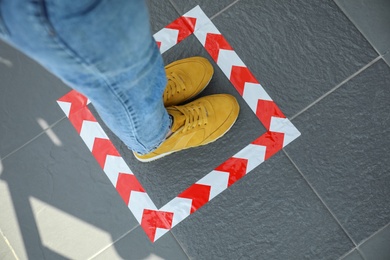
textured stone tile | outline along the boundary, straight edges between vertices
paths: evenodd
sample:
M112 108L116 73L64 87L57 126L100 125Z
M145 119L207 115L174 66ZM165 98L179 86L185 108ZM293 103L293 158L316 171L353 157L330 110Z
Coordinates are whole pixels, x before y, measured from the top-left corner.
M54 144L49 137L45 134L2 161L3 171L0 178L2 184L0 202L2 209L0 213L0 228L14 248L17 255L22 259L58 259L54 256L76 259L83 259L97 252L133 228L138 224L109 181L76 132L67 120L64 120L51 129L61 142L60 146Z
M181 15L185 13L190 10L197 5L199 5L206 14L210 17L211 17L220 11L234 2L236 1L234 0L221 0L217 1L197 0L171 0L173 4L177 7L180 12Z
M146 0L146 2L149 8L149 12L152 31L153 34L163 28L177 18L182 14L179 15L172 5L169 0Z
M389 225L366 241L358 248L362 251L362 253L367 260L386 260L390 259L390 223Z
M357 244L385 225L390 222L390 163L389 159L390 141L390 68L381 60L371 66L292 121L301 132L301 137L286 147L286 151L333 212Z
M283 153L279 153L261 165L248 175L177 226L171 230L190 257L196 259L337 259L354 246L291 163Z
M43 131L37 120L40 118L44 119L49 125L54 123L65 116L58 106L56 100L70 90L69 88L39 65L18 51L1 41L0 42L0 87L1 91L0 100L0 156L3 157L22 145Z
M118 149L123 157L153 200L158 207L163 206L181 192L200 179L220 164L265 132L265 129L252 111L231 84L216 64L212 61L215 71L214 75L209 85L199 96L204 96L219 93L226 93L234 95L237 98L240 105L240 114L238 120L228 133L215 142L207 145L179 152L149 163L142 163L136 160L130 151L104 126L110 138ZM202 46L193 35L189 37L163 55L166 64L178 59L198 55L210 58Z
M141 227L137 227L135 230L130 232L130 233L100 254L92 259L126 259L130 260L141 259L154 259L158 260L161 259L180 260L189 259L183 250L172 235L171 232L165 235L156 242L152 244L145 234Z
M359 250L354 249L356 250L353 250L352 252L345 256L340 259L341 260L364 260L363 258L358 251Z
M378 56L369 44L333 1L329 0L306 1L302 0L284 1L242 0L217 17L213 21L232 46L286 115L293 116L342 81Z
M362 0L358 1L354 0L335 0L341 8L357 27L376 49L382 54L390 50L390 5L390 1L386 0Z

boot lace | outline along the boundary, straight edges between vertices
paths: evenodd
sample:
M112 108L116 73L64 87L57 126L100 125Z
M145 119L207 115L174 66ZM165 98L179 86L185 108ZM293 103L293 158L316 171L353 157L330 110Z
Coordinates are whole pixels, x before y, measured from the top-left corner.
M192 104L187 106L179 107L175 107L184 114L186 118L185 123L185 125L183 129L183 133L200 126L207 125L208 121L208 113L206 107L201 104Z
M165 103L166 102L177 93L179 93L186 90L185 84L183 80L179 75L174 72L171 72L168 76L167 74L168 83L166 89L166 90L163 95L163 99Z

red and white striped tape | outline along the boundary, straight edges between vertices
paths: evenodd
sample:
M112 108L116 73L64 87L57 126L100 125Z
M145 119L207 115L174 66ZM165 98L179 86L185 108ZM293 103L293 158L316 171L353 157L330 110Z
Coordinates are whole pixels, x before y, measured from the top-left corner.
M299 132L280 110L219 31L198 5L191 10L168 25L154 35L162 53L192 34L195 35L244 99L268 131L255 140L181 193L158 210L155 205L96 120L87 106L88 100L76 91L72 91L58 100L58 103L78 132L122 198L145 231L151 241L155 241L175 226L245 175L299 136Z

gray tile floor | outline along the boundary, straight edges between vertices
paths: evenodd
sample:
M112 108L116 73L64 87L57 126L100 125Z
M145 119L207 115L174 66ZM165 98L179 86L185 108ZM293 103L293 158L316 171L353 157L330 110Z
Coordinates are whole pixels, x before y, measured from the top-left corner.
M388 0L284 1L246 0L205 1L149 0L153 32L157 31L196 5L200 5L275 101L302 133L300 137L237 183L190 216L155 243L151 243L56 103L56 99L68 92L69 88L21 53L0 42L0 242L0 259L339 259L390 260L390 97L390 32L389 28L390 6ZM231 93L237 96L242 107L239 120L226 137L211 145L186 151L149 164L139 164L115 137L111 138L158 207L163 205L177 194L265 131L215 64L215 76L203 95L214 93ZM210 58L194 37L190 37L163 55L166 63L184 57L200 55Z

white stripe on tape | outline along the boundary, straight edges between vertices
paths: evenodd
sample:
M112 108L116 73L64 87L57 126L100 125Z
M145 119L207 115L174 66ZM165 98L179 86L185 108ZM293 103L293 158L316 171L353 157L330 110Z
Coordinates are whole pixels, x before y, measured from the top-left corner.
M259 99L272 101L272 100L261 85L256 83L254 83L246 82L244 86L243 97L243 98L248 104L254 113L256 113L258 102Z
M301 135L301 134L298 130L287 118L271 117L270 127L270 131L284 133L284 138L283 147L284 147L290 143L295 139Z
M172 228L173 227L190 215L190 213L192 205L192 201L191 199L176 197L173 199L165 205L159 210L163 211L172 212L174 213L172 224Z
M266 148L265 146L250 144L233 156L235 158L243 158L248 160L248 162L246 172L247 173L249 172L262 163L265 159Z
M154 240L155 241L161 237L169 231L169 229L157 228L156 227L156 231L155 235Z
M217 63L226 76L230 79L231 74L232 66L235 66L246 67L242 60L239 57L236 53L236 52L232 50L228 50L220 49L219 52Z
M58 103L60 107L63 111L67 117L69 117L71 106L72 104L69 102L57 101L57 103Z
M229 173L227 172L212 170L214 171L212 171L197 182L195 183L199 184L208 185L211 187L210 192L209 200L213 199L216 196L220 193L227 188L228 184L229 177Z
M206 24L211 22L210 20L198 5L192 9L182 16L195 18L197 19L195 25L194 31L196 31L200 29L201 27L203 30L203 26Z
M121 173L132 174L132 173L130 169L127 165L122 157L118 156L107 155L104 167L104 171L114 186L115 187L116 186L119 173Z
M172 47L177 44L179 30L171 29L167 28L163 28L163 29L153 35L154 39L159 42L161 43L160 50L161 55L163 53Z
M220 34L219 30L218 30L211 22L206 24L199 30L194 32L194 34L203 46L205 46L207 37L209 33L216 34Z
M131 191L130 198L128 206L131 211L139 223L141 223L144 209L157 210L156 206L154 204L150 198L147 193L143 192L133 191Z
M101 127L98 122L96 122L84 120L81 128L80 135L91 152L92 152L93 145L95 140L95 138L101 138L108 139L107 135Z

